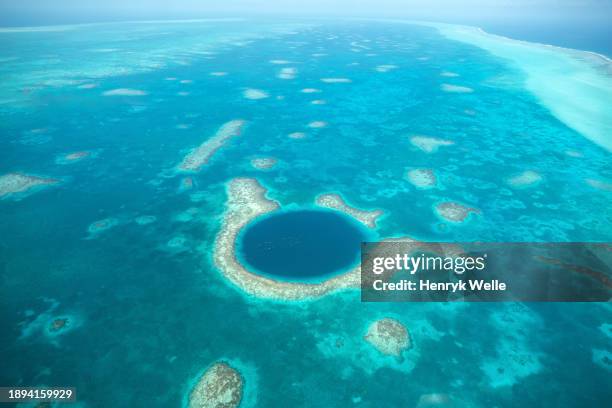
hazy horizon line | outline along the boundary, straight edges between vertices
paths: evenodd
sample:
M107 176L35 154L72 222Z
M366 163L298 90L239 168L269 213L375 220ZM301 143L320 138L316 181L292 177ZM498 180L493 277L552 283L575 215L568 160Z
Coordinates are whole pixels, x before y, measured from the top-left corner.
M474 26L474 22L495 22L501 19L507 21L509 16L480 16L476 17L464 16L453 18L447 16L436 19L410 14L400 15L396 14L390 15L383 14L366 16L362 13L351 15L338 15L326 13L316 13L312 12L295 14L282 12L275 12L243 13L208 13L199 17L185 17L175 16L164 18L149 16L141 18L131 15L121 16L109 16L96 19L86 18L82 20L54 21L25 23L8 24L4 21L0 21L0 28L30 28L72 26L78 25L83 26L88 25L122 23L161 23L176 22L193 23L210 21L227 22L255 19L276 18L281 18L289 20L339 20L371 20L392 18L410 21L470 25ZM576 16L572 19L556 16L545 18L540 16L528 18L524 16L509 17L516 22L522 21L531 23L538 22L565 22L569 20L578 22L584 20L584 16Z

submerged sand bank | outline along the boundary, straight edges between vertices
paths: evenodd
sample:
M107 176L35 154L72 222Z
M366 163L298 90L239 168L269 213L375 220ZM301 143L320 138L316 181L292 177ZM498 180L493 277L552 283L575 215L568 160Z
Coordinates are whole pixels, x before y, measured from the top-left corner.
M7 173L9 174L0 175L0 199L11 195L24 194L31 190L59 183L59 179L48 178L19 173Z
M527 75L525 86L558 119L604 149L612 152L612 114L610 114L610 102L612 98L612 78L609 73L612 68L612 61L606 57L590 52L516 40L488 33L479 28L475 27L431 23L426 25L436 28L441 34L450 39L474 45L510 62Z
M231 408L239 406L243 396L244 381L240 373L228 364L224 362L217 362L205 371L205 372L195 385L189 396L189 408Z
M219 149L230 139L240 135L246 123L244 120L232 120L221 126L212 138L208 139L199 146L188 153L178 167L182 171L187 171L194 172L199 171L202 166L208 162L215 152Z

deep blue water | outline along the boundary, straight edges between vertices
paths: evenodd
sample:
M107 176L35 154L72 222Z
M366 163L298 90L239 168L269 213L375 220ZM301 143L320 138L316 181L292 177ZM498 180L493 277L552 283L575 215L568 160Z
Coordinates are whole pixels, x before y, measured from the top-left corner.
M245 230L241 237L241 252L244 259L251 266L264 273L291 280L307 280L344 270L355 264L358 258L361 241L365 240L365 236L357 225L344 217L327 211L292 211L272 215L256 222Z
M477 24L488 32L515 39L553 45L562 47L595 52L612 58L612 24L603 18L593 21L578 18L574 20L570 19L565 19L561 21L529 21L525 21L483 22Z

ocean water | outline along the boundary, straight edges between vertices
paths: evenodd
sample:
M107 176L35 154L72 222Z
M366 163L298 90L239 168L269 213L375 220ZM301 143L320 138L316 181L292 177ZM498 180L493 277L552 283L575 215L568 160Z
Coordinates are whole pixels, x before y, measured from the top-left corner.
M610 241L612 160L605 141L577 131L576 118L563 116L555 98L547 99L533 90L531 68L490 48L457 38L437 27L377 22L262 22L222 21L95 24L0 31L0 174L16 172L55 178L62 182L28 194L5 196L0 203L0 385L74 385L82 407L182 407L195 379L214 361L230 360L245 376L244 406L370 407L415 406L424 394L446 394L463 407L555 407L604 406L611 396L612 315L608 304L360 304L358 291L347 291L306 302L271 302L248 297L225 280L212 263L213 244L223 215L227 182L236 177L255 177L285 209L310 209L319 193L338 193L357 208L378 208L386 212L373 233L380 237L405 236L434 241ZM371 321L391 316L405 323L414 344L403 360L382 356L362 339ZM196 175L179 174L175 168L189 151L211 137L222 123L236 119L249 121L241 135L227 142ZM435 205L450 200L477 209L464 223L450 223L436 214ZM437 181L435 188L419 188L408 182L408 170L433 168ZM597 82L610 85L609 73L582 59L579 68ZM449 142L434 149L421 148L410 141L418 134ZM603 119L612 116L597 94L585 93L581 103L599 107ZM265 172L251 167L251 158L275 157L279 164ZM70 317L70 327L56 334L47 329L55 317ZM537 182L520 184L526 171L538 174ZM66 160L66 153L89 152L82 160ZM248 89L261 89L260 99L244 98ZM321 78L346 78L351 82L323 82ZM288 137L295 132L306 133L302 140Z
M336 272L341 273L355 266L359 257L361 241L367 241L367 236L354 221L329 211L320 211L304 210L271 215L247 228L240 237L238 251L246 263L255 269L282 279L297 280L320 279Z
M606 21L587 19L562 19L549 21L537 19L526 23L521 21L486 22L482 21L475 25L480 26L488 32L522 40L600 53L608 57L612 57L612 29ZM605 20L605 16L601 15L601 20Z

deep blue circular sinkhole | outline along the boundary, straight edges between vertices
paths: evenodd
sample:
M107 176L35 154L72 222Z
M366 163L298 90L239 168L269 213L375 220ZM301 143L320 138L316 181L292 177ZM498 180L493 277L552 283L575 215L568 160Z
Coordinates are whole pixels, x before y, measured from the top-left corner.
M330 211L314 210L301 210L274 214L253 223L241 235L239 242L239 249L242 259L250 266L263 273L288 280L313 280L348 268L357 263L360 248L360 243L366 239L363 229L347 217Z

